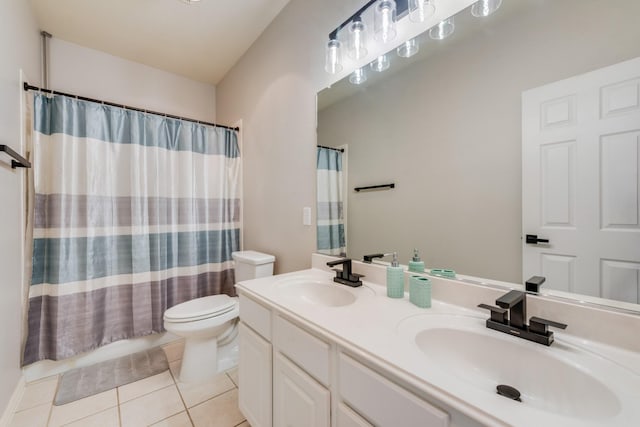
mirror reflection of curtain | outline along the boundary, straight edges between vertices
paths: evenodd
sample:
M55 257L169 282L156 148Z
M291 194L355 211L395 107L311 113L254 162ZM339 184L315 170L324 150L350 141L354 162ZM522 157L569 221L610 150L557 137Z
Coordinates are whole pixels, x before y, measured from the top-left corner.
M193 298L222 293L234 295L234 273L231 253L239 249L239 187L240 155L235 131L183 121L61 96L38 95L34 96L33 145L33 262L29 293L28 330L23 359L25 365L44 359L60 360L118 340L163 332L163 313L167 308Z
M346 253L346 247L343 210L343 153L338 150L321 147L317 147L317 247L320 252L332 255L342 255Z

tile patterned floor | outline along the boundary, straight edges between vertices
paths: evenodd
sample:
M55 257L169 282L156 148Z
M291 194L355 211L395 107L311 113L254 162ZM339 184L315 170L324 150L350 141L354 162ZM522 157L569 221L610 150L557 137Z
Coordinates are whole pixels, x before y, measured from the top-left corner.
M52 405L60 376L51 377L27 384L25 392L11 423L11 427L55 427L62 426L85 427L142 427L146 426L163 427L250 427L238 408L237 373L235 369L219 375L207 382L198 384L183 384L177 378L184 341L177 341L163 347L170 365L170 370L157 375L61 406Z

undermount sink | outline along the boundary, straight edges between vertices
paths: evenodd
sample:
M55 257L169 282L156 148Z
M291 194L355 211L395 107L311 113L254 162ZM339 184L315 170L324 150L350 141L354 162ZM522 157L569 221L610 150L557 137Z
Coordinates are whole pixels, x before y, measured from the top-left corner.
M614 417L621 411L621 404L615 392L593 374L614 371L622 378L626 375L624 369L607 360L576 347L556 342L551 348L502 334L485 328L485 319L468 316L444 315L420 315L403 320L398 326L398 332L411 339L426 358L429 365L446 371L447 375L474 387L478 391L496 394L497 385L506 385L517 389L521 394L521 402L512 402L516 405L526 405L543 411L580 419L602 419ZM607 380L614 384L615 379L607 376Z
M367 292L364 286L357 290L352 290L348 289L343 285L336 284L332 282L313 279L307 279L302 278L298 279L283 280L277 283L278 290L284 298L312 305L318 305L328 307L340 307L352 304L358 299L356 292Z

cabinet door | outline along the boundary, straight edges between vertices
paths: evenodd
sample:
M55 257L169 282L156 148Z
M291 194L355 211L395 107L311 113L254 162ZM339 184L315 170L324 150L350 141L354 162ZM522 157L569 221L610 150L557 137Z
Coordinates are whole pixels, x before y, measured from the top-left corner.
M274 426L279 427L330 427L330 392L310 376L278 352L275 357L274 372Z
M337 417L337 427L374 427L356 413L350 408L343 403L338 404Z
M272 353L271 344L247 326L241 322L239 327L239 407L241 411L253 427L272 427Z

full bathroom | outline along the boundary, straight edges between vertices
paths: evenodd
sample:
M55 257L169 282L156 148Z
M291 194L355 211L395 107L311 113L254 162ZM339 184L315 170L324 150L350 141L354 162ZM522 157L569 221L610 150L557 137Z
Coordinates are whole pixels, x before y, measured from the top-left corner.
M81 426L300 426L634 426L640 418L637 400L640 387L640 94L640 3L634 0L364 0L336 1L88 0L3 0L0 5L0 217L2 282L0 350L0 427Z

